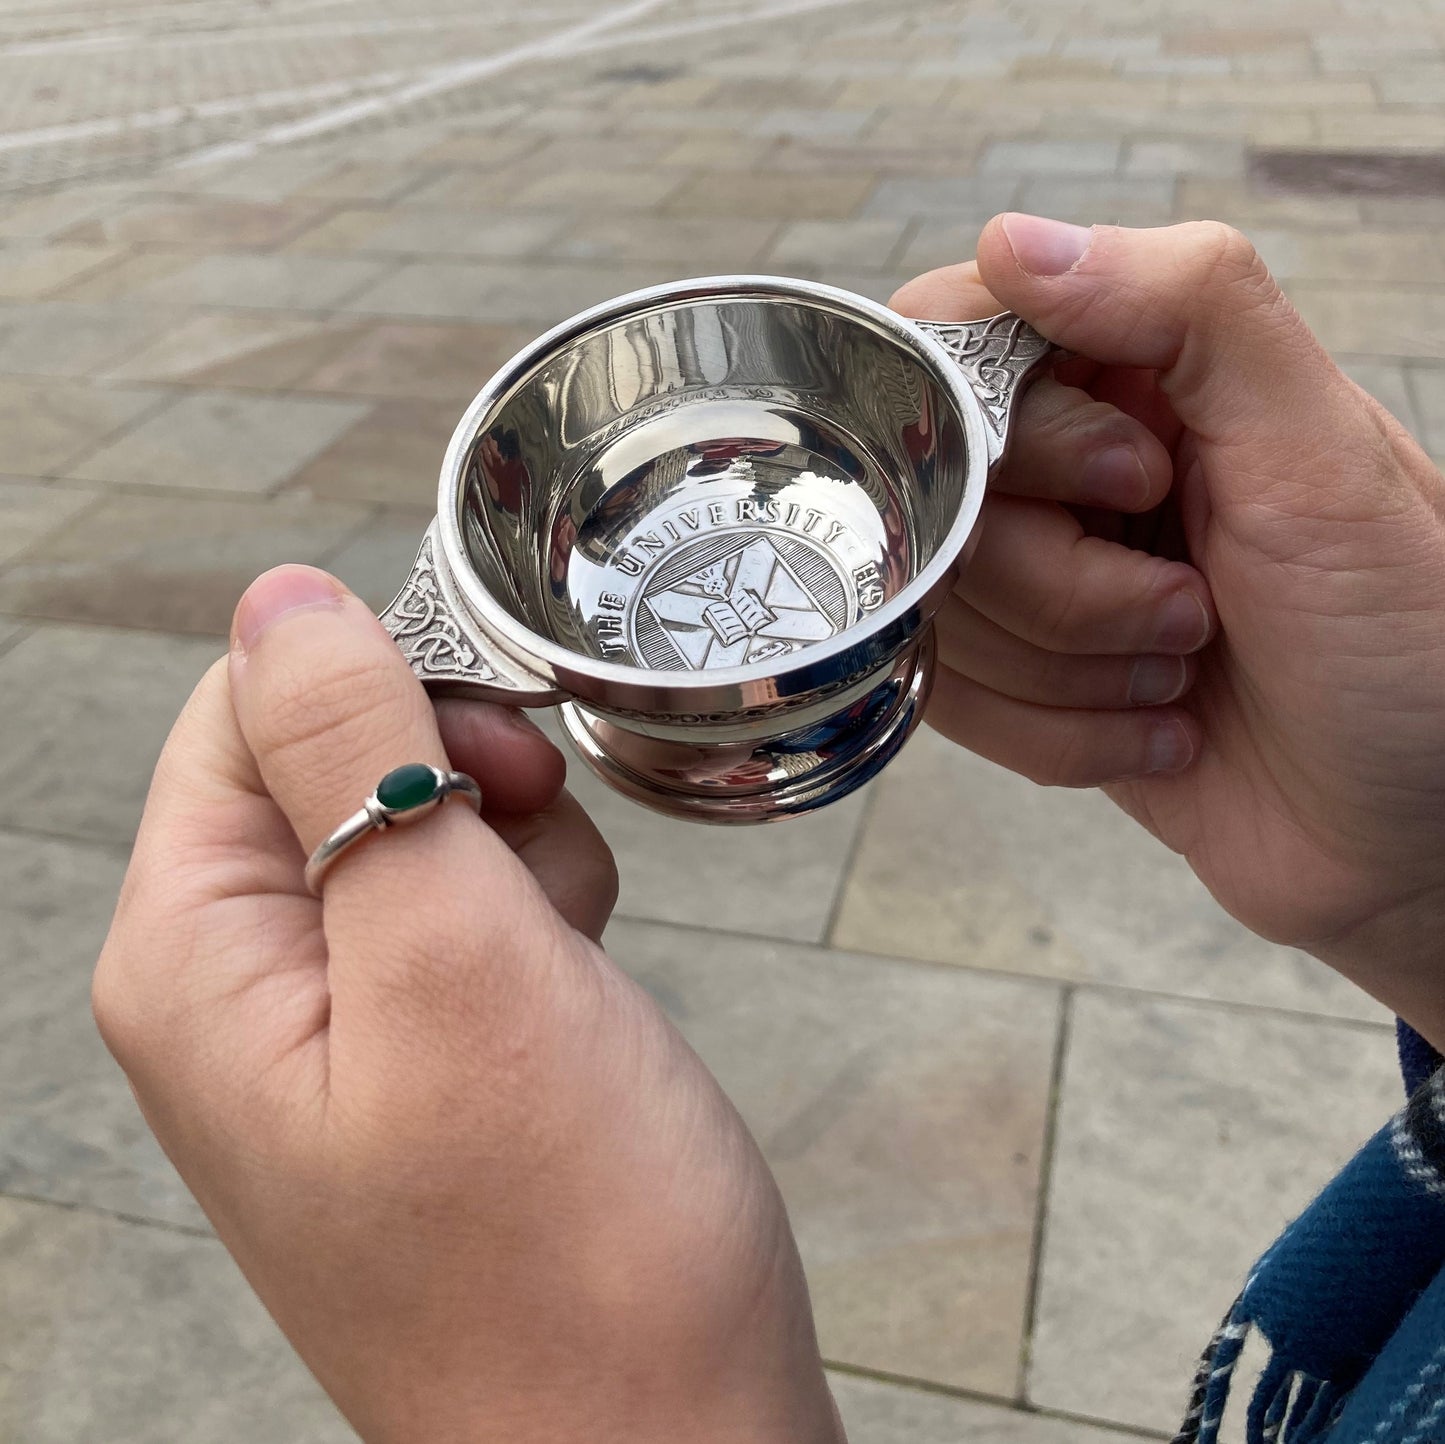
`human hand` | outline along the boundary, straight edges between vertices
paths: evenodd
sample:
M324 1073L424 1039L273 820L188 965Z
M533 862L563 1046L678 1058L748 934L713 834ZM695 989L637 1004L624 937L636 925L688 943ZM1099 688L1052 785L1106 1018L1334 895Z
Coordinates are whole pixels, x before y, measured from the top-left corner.
M342 1411L369 1444L529 1443L841 1441L819 1359L805 1285L777 1188L745 1128L710 1076L647 996L595 944L616 895L611 855L562 787L562 759L542 735L499 707L430 702L374 616L330 578L309 568L282 568L255 582L238 608L231 657L208 672L178 722L161 759L93 993L97 1018L157 1136L260 1296ZM302 886L304 857L393 767L413 760L466 770L484 789L485 821L454 801L413 826L371 838L336 862L318 902Z
M942 666L929 716L936 727L969 748L1040 782L1102 786L1118 804L1187 860L1226 909L1263 936L1308 949L1351 976L1441 1045L1445 1038L1445 482L1400 425L1333 365L1242 235L1211 223L1141 231L1002 216L983 231L976 261L921 276L893 297L905 314L954 321L1011 309L1076 356L1023 399L1014 448L986 503L980 546L939 620Z

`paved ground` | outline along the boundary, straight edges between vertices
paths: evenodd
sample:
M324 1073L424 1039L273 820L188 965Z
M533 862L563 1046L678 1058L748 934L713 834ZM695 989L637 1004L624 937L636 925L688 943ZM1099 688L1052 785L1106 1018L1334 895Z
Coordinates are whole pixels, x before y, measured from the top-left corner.
M668 276L747 267L820 276L881 297L915 270L967 256L980 221L1003 206L1143 224L1213 214L1251 230L1329 346L1440 455L1445 454L1445 202L1439 191L1445 96L1442 0L1193 1L659 0L612 10L572 0L522 7L440 0L192 0L188 3L11 0L0 17L0 1072L0 1439L21 1444L341 1441L347 1433L280 1342L148 1136L89 1025L85 993L155 754L180 700L219 647L236 594L255 572L285 558L329 564L381 606L406 570L450 427L483 378L519 342L583 304ZM1171 1429L1189 1364L1255 1251L1395 1104L1389 1032L1380 1011L1300 956L1251 940L1098 796L1039 792L923 735L871 793L812 821L742 836L662 823L576 779L619 853L624 886L612 949L674 1006L768 1148L791 1204L855 1444L1105 1441ZM1354 182L1324 153L1354 154Z

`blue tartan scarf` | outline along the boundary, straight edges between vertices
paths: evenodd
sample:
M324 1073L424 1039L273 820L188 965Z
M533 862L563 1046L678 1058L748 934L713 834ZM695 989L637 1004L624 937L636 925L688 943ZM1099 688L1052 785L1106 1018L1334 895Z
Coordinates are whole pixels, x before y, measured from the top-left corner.
M1440 1057L1402 1023L1399 1048L1410 1100L1400 1113L1370 1141L1261 1258L1198 1365L1189 1411L1174 1444L1215 1444L1240 1356L1248 1339L1255 1334L1269 1347L1269 1359L1246 1413L1246 1438L1254 1444L1445 1444L1445 1068Z

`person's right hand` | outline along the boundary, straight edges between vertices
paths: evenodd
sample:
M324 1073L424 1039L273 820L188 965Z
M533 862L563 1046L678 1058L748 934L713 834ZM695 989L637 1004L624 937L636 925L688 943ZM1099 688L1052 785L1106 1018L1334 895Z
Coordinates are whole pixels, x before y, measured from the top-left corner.
M985 507L981 545L939 621L943 666L929 718L968 748L1042 782L1104 786L1115 801L1187 860L1227 910L1265 937L1309 949L1357 980L1441 1046L1445 1033L1445 480L1402 427L1333 364L1241 234L1204 222L1151 231L1076 227L1016 214L989 223L976 262L927 274L893 298L905 314L956 321L1009 308L1080 358L1026 397L1014 452Z

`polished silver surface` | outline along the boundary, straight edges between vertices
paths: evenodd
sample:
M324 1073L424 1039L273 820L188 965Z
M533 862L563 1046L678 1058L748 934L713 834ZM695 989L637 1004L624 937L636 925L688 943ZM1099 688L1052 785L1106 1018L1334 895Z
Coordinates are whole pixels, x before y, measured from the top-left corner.
M452 796L464 797L480 814L483 796L479 785L468 774L431 767L436 787L434 795L422 804L403 808L390 807L380 801L375 791L365 799L362 807L349 817L320 843L307 862L304 877L307 888L315 896L320 896L325 875L342 855L372 834L400 825L409 825L439 808Z
M989 470L1003 453L1014 399L1050 347L1014 315L958 325L911 322L863 298L813 283L769 277L723 277L638 291L573 319L526 348L483 389L458 426L443 466L437 516L406 586L382 618L429 686L531 706L569 701L563 720L585 758L614 785L662 810L719 821L759 821L815 807L854 788L896 749L916 721L933 669L924 636L969 547Z

